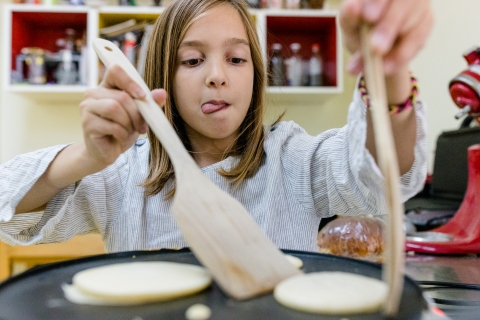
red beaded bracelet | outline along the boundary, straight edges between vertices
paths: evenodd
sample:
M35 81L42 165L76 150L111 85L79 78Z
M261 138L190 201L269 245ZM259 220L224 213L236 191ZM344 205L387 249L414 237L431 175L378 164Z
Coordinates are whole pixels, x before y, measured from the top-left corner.
M410 96L404 103L400 104L392 104L388 106L390 114L397 114L401 112L414 106L416 102L418 94L418 82L416 78L412 74L410 78L412 87ZM370 105L370 101L368 93L366 86L366 82L363 76L359 80L358 88L361 98L364 102L368 108Z

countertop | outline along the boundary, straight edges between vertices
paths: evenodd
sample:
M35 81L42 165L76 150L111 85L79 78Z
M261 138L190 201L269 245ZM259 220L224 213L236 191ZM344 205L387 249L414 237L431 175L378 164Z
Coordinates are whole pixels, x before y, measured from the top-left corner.
M445 282L459 284L472 284L480 286L480 255L430 255L414 253L406 255L406 274L416 281L426 281ZM438 299L443 299L445 303L437 303L436 306L445 312L451 319L472 320L480 320L480 290L465 289L439 288L433 289L432 287L422 286L426 296ZM472 304L470 305L456 305L458 304Z

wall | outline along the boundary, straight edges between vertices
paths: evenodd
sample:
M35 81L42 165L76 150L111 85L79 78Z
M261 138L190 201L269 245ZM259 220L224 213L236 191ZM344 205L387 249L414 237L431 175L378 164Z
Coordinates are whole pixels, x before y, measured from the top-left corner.
M2 163L3 155L3 146L5 145L3 139L4 136L2 128L5 128L6 126L4 119L5 118L2 112L4 108L4 95L2 87L3 85L2 80L0 80L0 164ZM4 74L4 66L2 62L4 58L3 57L3 50L0 50L0 79L2 79L2 75ZM0 17L2 17L0 21L0 24L3 20L3 4L8 2L5 0L0 0ZM0 29L0 44L4 44L6 42L3 38L3 32L1 32L3 27L1 28Z
M467 63L462 56L465 51L474 46L480 46L480 21L478 17L480 10L480 0L458 0L454 1L433 0L436 23L428 43L412 64L412 68L419 78L421 95L428 104L427 116L429 129L430 164L433 160L435 144L438 135L443 131L455 129L459 127L461 120L455 120L454 116L458 109L449 95L448 87L450 80L467 67Z
M458 73L467 66L461 55L465 50L475 45L480 45L479 37L476 33L480 28L476 13L480 12L480 0L458 0L454 2L440 0L432 0L436 16L436 23L428 44L412 63L412 68L420 81L421 96L429 105L428 111L430 162L432 162L436 138L442 131L459 127L459 121L452 118L457 110L448 93L448 82ZM0 164L19 154L55 144L77 141L82 138L78 108L78 102L82 99L82 95L67 96L61 101L52 101L47 97L34 97L29 99L13 93L1 93L0 98ZM302 126L311 134L316 134L330 128L345 125L348 105L351 100L355 79L345 73L344 78L344 90L342 94L319 96L298 95L285 97L280 95L269 97L270 107L267 114L267 121L273 119L284 110L287 111L284 119L288 120L293 119ZM327 5L331 8L337 8L341 0L327 0ZM0 62L3 58L3 50L0 50ZM3 65L0 65L0 72L4 72ZM10 1L0 0L0 4ZM2 38L0 43L4 43Z
M78 108L78 102L81 101L82 94L68 95L63 96L61 100L56 99L53 102L48 95L40 96L28 95L28 98L24 95L13 93L7 93L3 91L3 87L0 87L0 164L12 158L16 155L56 144L72 142L81 139L81 135L80 118ZM3 5L11 1L0 0L1 8L1 16L3 21ZM0 50L0 61L3 62L5 50ZM6 72L2 63L0 63L0 70L3 80L3 73ZM2 28L0 43L5 43L3 36L3 25Z

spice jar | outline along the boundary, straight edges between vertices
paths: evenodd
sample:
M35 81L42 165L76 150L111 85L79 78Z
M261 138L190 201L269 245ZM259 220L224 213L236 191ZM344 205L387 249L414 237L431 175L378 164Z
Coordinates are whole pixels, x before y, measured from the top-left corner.
M33 84L46 84L45 53L43 49L34 47L28 48L22 48L21 53L27 56L25 60L27 67L27 79L28 83Z

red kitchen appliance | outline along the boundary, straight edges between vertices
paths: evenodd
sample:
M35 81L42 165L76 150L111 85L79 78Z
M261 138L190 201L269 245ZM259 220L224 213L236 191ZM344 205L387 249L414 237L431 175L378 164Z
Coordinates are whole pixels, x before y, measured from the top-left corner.
M413 233L407 236L406 241L406 250L411 251L427 253L444 254L459 254L480 253L480 151L480 144L469 147L468 152L468 184L466 194L460 207L455 214L447 223L440 227L429 231Z
M458 119L468 114L471 115L480 125L480 47L474 47L463 54L468 64L468 68L451 80L449 87L450 94L453 100L460 110L455 116Z
M480 143L468 147L468 181L466 193L459 208L448 222L442 226L429 231L409 234L406 239L406 251L440 254L459 254L480 253ZM454 116L458 119L469 114L480 125L480 46L467 51L464 56L468 63L468 68L452 79L449 85L450 95L461 111Z

